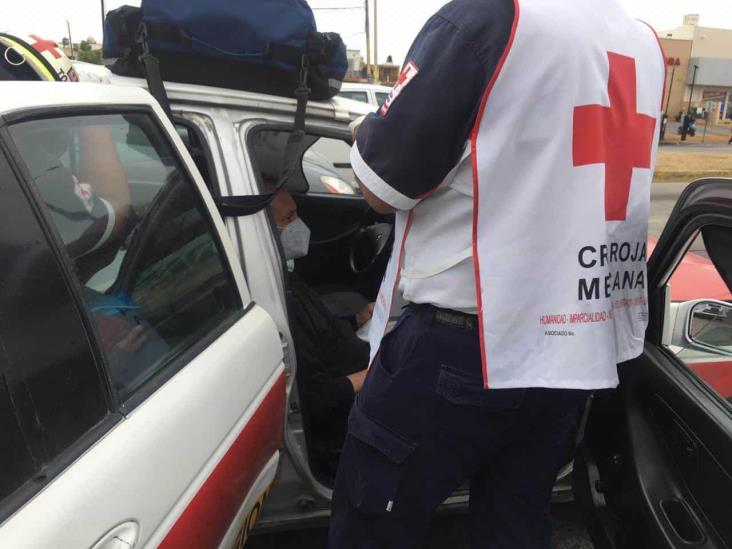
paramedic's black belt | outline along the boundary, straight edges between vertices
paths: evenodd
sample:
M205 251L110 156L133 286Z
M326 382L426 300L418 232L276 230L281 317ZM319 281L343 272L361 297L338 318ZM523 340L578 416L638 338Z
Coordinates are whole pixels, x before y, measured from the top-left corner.
M461 332L472 334L477 336L479 332L478 316L448 309L439 308L429 304L418 304L410 303L408 306L416 315L436 325L446 326Z

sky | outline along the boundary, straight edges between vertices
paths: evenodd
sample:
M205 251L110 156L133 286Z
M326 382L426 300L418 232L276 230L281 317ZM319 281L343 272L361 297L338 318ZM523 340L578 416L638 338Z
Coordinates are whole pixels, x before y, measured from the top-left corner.
M36 34L44 38L58 40L66 35L66 20L70 22L74 43L89 36L102 40L101 0L0 0L0 31L22 34ZM385 62L388 55L392 56L395 63L401 64L412 41L425 21L444 4L445 0L370 0L373 21L373 4L378 1L378 62ZM732 7L729 0L620 0L633 16L647 21L658 30L666 30L681 25L684 14L697 13L701 15L701 26L732 28ZM365 55L364 12L364 0L311 0L310 5L314 8L319 30L340 32L350 49L360 49ZM112 9L124 4L139 5L140 0L104 0L106 9Z

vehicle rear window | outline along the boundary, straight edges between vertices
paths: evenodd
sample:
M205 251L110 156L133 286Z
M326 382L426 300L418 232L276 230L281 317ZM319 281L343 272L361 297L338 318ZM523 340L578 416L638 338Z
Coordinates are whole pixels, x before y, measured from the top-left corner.
M366 103L370 103L369 102L368 96L366 92L346 91L339 92L339 96L349 99Z
M128 113L46 119L16 124L10 131L69 256L82 289L82 295L108 363L114 388L123 401L241 309L240 299L214 227L197 188L180 163L166 135L147 113Z
M378 106L381 107L388 100L390 93L382 92L376 92L376 98Z

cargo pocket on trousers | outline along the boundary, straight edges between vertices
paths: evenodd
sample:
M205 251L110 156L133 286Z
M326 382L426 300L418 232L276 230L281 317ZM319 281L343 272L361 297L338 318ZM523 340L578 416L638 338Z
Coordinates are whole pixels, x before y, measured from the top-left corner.
M438 394L453 404L489 408L500 410L514 410L519 408L524 400L526 389L484 389L482 374L474 374L443 364L440 368L436 389Z
M399 503L397 495L406 466L405 462L416 448L416 444L409 441L376 422L354 406L349 417L349 433L344 450L345 470L349 501L354 508L369 514L387 514L397 510Z

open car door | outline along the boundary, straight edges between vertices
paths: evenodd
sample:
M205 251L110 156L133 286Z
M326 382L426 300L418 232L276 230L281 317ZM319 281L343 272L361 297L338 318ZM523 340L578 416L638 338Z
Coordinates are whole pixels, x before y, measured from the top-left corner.
M732 180L708 179L692 183L682 194L649 261L649 324L644 352L638 359L619 365L620 389L596 393L588 420L585 440L578 452L574 481L575 495L596 548L732 548L732 293Z

